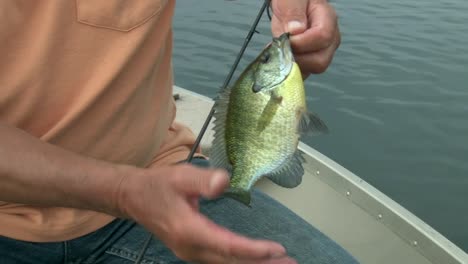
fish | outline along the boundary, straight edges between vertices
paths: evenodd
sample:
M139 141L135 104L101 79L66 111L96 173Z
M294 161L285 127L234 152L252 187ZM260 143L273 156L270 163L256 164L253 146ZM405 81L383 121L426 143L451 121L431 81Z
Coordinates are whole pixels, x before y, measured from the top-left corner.
M328 134L329 129L323 120L315 113L308 111L306 103L306 97L303 78L299 66L294 59L290 41L290 34L286 32L277 37L273 37L271 42L265 46L256 58L246 66L232 86L223 89L217 96L214 101L213 127L214 137L209 159L213 167L222 168L229 172L230 179L228 189L223 193L223 197L229 197L251 208L251 191L256 182L264 176L274 183L285 188L293 188L301 184L304 171L303 165L305 161L298 147L301 136L306 135L319 135Z

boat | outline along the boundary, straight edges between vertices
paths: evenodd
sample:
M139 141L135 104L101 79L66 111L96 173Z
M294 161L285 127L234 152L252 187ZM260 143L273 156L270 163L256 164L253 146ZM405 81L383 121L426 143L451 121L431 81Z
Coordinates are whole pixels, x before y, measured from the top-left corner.
M258 188L289 208L339 244L357 259L362 264L468 264L468 254L419 218L356 175L313 148L300 141L299 149L304 153L306 161L304 165L305 173L302 183L294 189L287 189L276 185L266 179L262 179L255 185ZM213 99L178 86L174 86L177 110L176 120L188 126L196 133L200 131L214 103ZM214 134L212 121L199 144L203 152L209 156L210 149Z

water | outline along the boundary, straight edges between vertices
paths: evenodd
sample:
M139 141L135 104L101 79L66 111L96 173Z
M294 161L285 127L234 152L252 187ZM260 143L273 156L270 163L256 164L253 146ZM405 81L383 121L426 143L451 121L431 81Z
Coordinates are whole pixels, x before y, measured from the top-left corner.
M310 77L307 81L308 105L326 121L332 133L325 137L305 138L304 141L358 175L415 214L463 249L468 253L468 141L468 0L398 0L390 2L383 0L357 0L353 1L336 1L334 5L339 15L343 40L330 68L323 74ZM215 97L227 74L263 1L241 0L233 1L205 0L201 1L178 1L174 23L175 38L174 63L176 84L211 97ZM262 34L254 37L239 68L245 66L270 39L269 23L265 15L258 29Z

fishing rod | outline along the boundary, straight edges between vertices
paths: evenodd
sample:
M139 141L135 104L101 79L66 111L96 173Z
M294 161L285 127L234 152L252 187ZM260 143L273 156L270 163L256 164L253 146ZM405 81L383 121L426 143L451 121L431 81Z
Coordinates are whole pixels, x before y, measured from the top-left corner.
M221 90L225 90L231 80L234 73L248 45L249 44L254 33L259 33L256 29L259 22L266 8L267 10L269 19L271 20L270 12L268 8L270 5L271 0L265 0L245 39L244 43L225 81L221 89ZM205 121L201 130L186 160L189 164L191 162L196 151L204 135L213 116L215 112L214 105L213 105L209 114Z
M268 16L271 21L271 16L269 8L267 9L270 5L271 0L265 0L263 5L260 10L252 26L236 59L223 85L222 90L226 89L226 88L230 81L252 37L254 33L257 33L256 28L266 8L267 10ZM194 144L187 158L186 162L190 163L192 161L194 154L200 143L202 138L205 133L210 122L215 112L214 107L213 106ZM148 247L152 237L151 233L147 239L143 248L142 252L145 252ZM142 259L141 257L134 262L137 264L141 263ZM174 99L178 99L178 95L174 95ZM143 254L139 255L143 257Z

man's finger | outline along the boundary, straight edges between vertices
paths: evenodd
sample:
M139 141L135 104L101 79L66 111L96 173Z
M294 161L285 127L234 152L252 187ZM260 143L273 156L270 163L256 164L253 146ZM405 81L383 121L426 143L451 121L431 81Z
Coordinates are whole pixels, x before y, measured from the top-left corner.
M310 22L310 27L301 34L291 36L291 45L295 53L306 53L321 50L332 45L338 29L337 18L335 11L329 4L322 4L320 5L314 5L313 7L309 7L309 11L308 15Z
M200 260L202 260L206 263L215 264L297 264L297 262L293 259L289 257L285 257L269 259L255 259L257 260L248 259L230 258L228 259L212 252L208 251L205 251L200 254Z
M300 67L304 77L311 73L317 74L322 73L326 70L331 63L334 53L338 46L340 41L339 35L336 36L337 40L334 42L335 44L325 49L316 52L305 54L300 54L295 56L296 61Z
M274 19L272 27L273 34L276 36L281 34L287 32L291 33L293 35L302 33L307 27L307 10L308 0L284 1L286 0L277 0L272 2L273 18Z
M264 260L274 258L284 257L286 254L284 247L277 243L269 241L254 240L238 235L230 231L215 224L205 217L203 215L195 214L191 219L190 225L197 228L190 228L187 232L188 239L191 239L191 243L200 247L201 252L207 251L226 259L224 260L241 259Z

